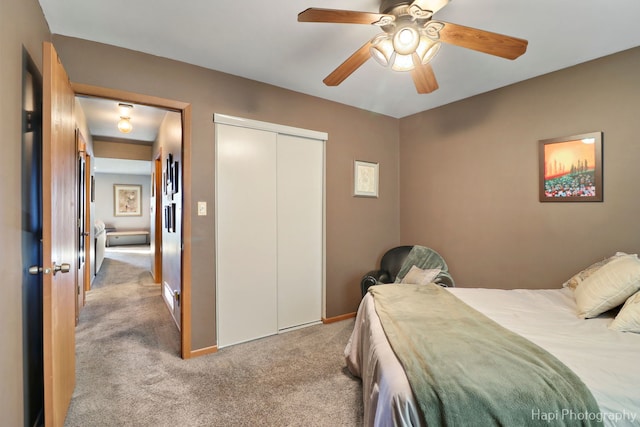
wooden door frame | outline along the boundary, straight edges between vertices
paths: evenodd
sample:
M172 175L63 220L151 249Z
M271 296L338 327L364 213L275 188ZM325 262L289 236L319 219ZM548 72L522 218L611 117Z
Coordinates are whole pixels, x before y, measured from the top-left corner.
M78 224L77 223L78 231L83 230L83 236L78 235L76 251L80 255L79 239L83 239L84 251L84 264L83 269L77 280L83 283L76 283L77 291L79 295L76 296L76 325L78 324L80 313L85 304L86 296L88 271L90 271L90 259L87 248L91 247L86 245L89 242L86 236L88 217L87 204L87 188L89 184L87 180L87 172L90 168L87 162L87 148L86 141L79 128L76 127L75 131L76 151L76 175L78 179L75 190L75 198L78 204L76 208L78 213L82 212L82 217L77 216ZM79 161L84 162L84 169L80 171ZM80 179L84 179L84 187L80 187ZM79 176L82 171L82 178ZM81 198L81 192L84 193Z
M162 286L162 251L161 251L163 239L163 225L162 216L163 212L162 203L162 146L154 156L153 161L153 181L151 185L154 187L155 202L154 210L155 216L154 248L155 248L152 261L153 265L153 271L154 281Z
M191 349L191 269L192 251L191 244L192 232L191 215L192 211L191 180L191 123L192 117L191 104L179 101L125 91L72 82L71 85L76 95L83 95L128 102L162 108L179 112L182 119L183 185L182 252L181 287L182 292L181 297L181 355L183 359L188 359L194 356Z
M91 289L91 276L92 268L91 255L90 251L92 247L91 242L91 232L92 228L91 219L91 202L92 204L91 196L93 189L94 184L91 179L92 175L91 168L92 155L85 149L85 232L85 262L84 299L83 304L86 304L86 292Z

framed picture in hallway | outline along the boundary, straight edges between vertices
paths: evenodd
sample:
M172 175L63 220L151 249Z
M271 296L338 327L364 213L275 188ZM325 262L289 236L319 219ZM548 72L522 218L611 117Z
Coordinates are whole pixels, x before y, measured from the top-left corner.
M114 216L142 216L141 195L141 185L114 184Z
M599 202L603 201L602 158L602 131L550 139L539 141L539 201L544 202Z

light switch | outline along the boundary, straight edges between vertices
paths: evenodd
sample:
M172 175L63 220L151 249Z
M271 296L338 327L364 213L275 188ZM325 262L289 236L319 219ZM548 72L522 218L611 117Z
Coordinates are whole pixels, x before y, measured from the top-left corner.
M207 214L207 202L205 201L198 201L197 204L197 212L198 216L206 216Z

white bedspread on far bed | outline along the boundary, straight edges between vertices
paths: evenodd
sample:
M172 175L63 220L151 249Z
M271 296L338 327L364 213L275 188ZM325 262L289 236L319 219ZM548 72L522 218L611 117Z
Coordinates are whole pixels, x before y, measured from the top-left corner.
M550 352L577 374L591 391L601 410L605 426L640 426L640 335L611 331L606 327L612 320L611 316L603 315L598 318L585 320L578 317L572 290L567 288L548 290L507 290L468 288L445 288L462 300L508 329L521 335ZM345 354L350 371L363 379L364 419L366 425L423 425L410 387L403 369L389 345L375 310L373 298L368 293L363 300L359 309L354 330L345 350ZM555 416L532 412L532 417ZM556 414L561 417L570 415Z

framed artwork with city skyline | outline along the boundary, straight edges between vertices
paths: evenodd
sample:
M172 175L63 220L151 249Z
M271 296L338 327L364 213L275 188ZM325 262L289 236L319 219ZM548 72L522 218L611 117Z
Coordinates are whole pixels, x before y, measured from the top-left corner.
M601 202L603 198L603 179L602 154L603 136L602 132L592 132L564 137L547 139L539 141L539 201L544 202Z

